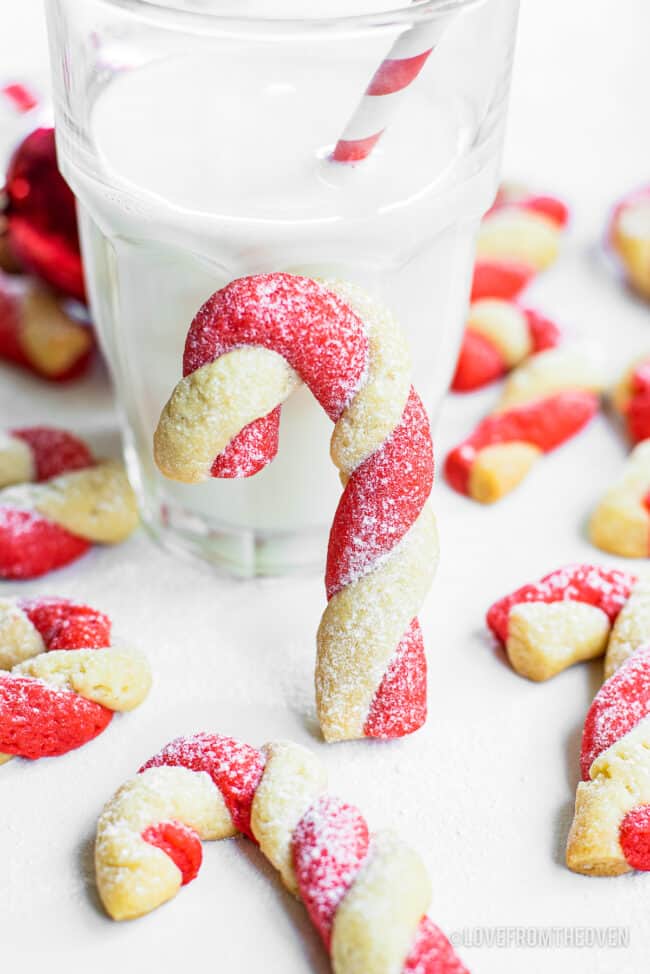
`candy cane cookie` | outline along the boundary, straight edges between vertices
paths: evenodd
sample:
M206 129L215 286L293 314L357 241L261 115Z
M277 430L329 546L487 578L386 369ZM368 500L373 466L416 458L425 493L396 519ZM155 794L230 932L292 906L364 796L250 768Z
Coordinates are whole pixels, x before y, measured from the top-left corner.
M499 298L507 300L515 298L538 272L547 268L557 257L561 235L568 221L569 213L564 203L554 197L532 195L518 187L505 186L499 191L495 202L482 221L478 236L477 253L472 286L472 301L484 298Z
M608 230L608 244L618 258L625 276L631 287L643 298L650 301L650 184L628 195L617 204L613 211Z
M448 482L456 490L482 503L493 503L511 491L523 480L537 460L544 454L553 450L578 433L598 410L603 381L600 366L578 346L564 345L535 355L512 372L506 383L496 410L479 424L471 435L448 454L445 463L445 474Z
M161 472L173 479L192 484L210 477L249 477L271 461L277 452L280 406L302 378L335 424L330 451L345 487L330 532L326 572L327 606L319 627L315 684L319 719L326 741L368 737L397 737L418 729L426 719L426 664L421 631L416 617L432 580L437 559L435 519L427 502L433 479L433 452L428 421L422 403L410 384L410 366L406 342L389 313L352 285L340 282L323 284L304 277L279 273L239 279L213 295L198 311L187 334L182 378L163 411L154 438L154 457Z
M605 551L625 557L644 558L650 556L650 443L645 442L650 436L650 358L646 354L629 366L610 394L610 401L614 410L621 417L628 439L636 446L625 463L617 480L606 492L592 514L589 525L589 537L593 544Z
M590 539L594 545L604 551L624 557L637 558L646 558L650 556L650 441L643 441L636 446L625 463L617 481L606 491L591 516L588 530Z
M125 540L138 523L133 494L122 466L114 461L95 461L85 444L67 432L45 427L29 427L0 434L0 486L5 485L0 491L0 578L23 579L37 577L72 562L87 552L92 544L114 544Z
M90 741L107 727L115 711L128 711L138 706L147 696L151 683L149 666L142 656L130 650L110 646L111 623L107 616L92 608L63 599L38 597L33 599L0 598L0 671L0 691L0 765L16 756L31 759L61 755Z
M60 299L30 279L9 278L0 272L0 358L52 381L67 381L81 376L89 366L95 346L93 330L86 320L72 317Z
M77 223L76 204L75 197L58 170L54 129L50 127L40 127L29 133L14 151L7 170L4 191L4 217L11 252L26 271L35 275L59 292L82 302L86 299Z
M574 816L567 841L566 862L571 870L588 875L613 876L635 870L650 871L650 585L645 578L635 589L616 620L607 651L605 670L606 680L591 705L584 724L581 752L581 780L577 787Z
M552 321L533 310L521 307L517 303L496 298L485 298L471 304L456 369L451 385L452 390L458 392L472 391L500 378L532 355L553 347L559 343L561 336L559 329Z
M537 582L527 584L494 603L487 612L486 621L490 630L505 649L513 669L521 675L535 681L544 681L577 662L602 656L605 652L613 625L621 611L631 598L638 580L634 575L617 570L607 570L596 566L580 564L566 566L550 573Z
M425 915L431 894L429 877L418 856L392 832L370 835L366 821L356 808L326 793L325 769L311 752L288 741L272 742L259 749L218 734L203 733L172 741L115 794L105 807L98 822L95 850L96 875L100 897L109 915L116 920L141 917L167 901L198 874L202 857L201 840L217 840L241 833L254 842L278 871L287 890L301 899L329 954L334 974L462 974L466 970L444 935Z

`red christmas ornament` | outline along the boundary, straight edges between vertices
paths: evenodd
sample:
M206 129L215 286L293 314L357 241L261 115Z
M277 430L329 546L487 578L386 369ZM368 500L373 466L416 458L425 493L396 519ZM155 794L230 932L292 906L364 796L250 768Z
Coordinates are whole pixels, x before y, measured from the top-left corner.
M86 301L78 233L75 197L59 172L57 163L54 130L50 128L38 128L29 134L15 150L8 167L5 189L5 217L10 248L24 269L36 275L55 289L82 302Z

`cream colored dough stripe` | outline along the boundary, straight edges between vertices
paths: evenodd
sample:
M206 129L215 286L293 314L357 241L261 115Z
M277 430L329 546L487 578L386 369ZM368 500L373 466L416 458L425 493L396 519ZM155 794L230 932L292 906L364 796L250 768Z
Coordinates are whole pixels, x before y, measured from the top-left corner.
M251 827L263 853L279 872L285 885L294 895L298 895L298 886L292 861L291 840L297 824L319 795L326 791L327 777L324 768L312 753L289 742L280 741L267 744L263 749L266 759L263 775L253 800L251 814Z
M411 622L421 608L435 573L438 548L435 518L428 503L415 523L403 539L371 572L341 589L329 602L320 624L317 639L316 689L318 712L325 739L331 741L360 737L374 697L390 660Z
M32 452L28 444L19 438L2 431L0 435L0 488L14 484L34 480L35 470Z
M336 911L333 924L331 952L334 974L399 974L413 942L418 925L429 906L431 894L430 879L417 854L391 832L383 832L373 836L367 858Z
M39 632L19 605L16 599L3 597L0 601L0 670L6 670L21 662L46 650L45 644Z
M161 822L176 820L194 829L203 840L226 838L237 834L221 793L207 773L192 771L182 767L161 767L148 769L127 782L107 804L99 820L95 849L97 883L102 900L111 916L116 920L133 918L148 912L174 896L181 887L182 877L179 869L165 852L145 841L141 836L142 831Z

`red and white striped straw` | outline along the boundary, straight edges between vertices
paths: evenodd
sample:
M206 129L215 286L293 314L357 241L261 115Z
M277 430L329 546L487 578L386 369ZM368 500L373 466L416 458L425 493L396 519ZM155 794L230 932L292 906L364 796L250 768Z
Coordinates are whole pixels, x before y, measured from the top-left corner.
M373 76L358 106L333 150L331 159L338 162L351 163L362 161L369 156L396 111L405 91L417 78L434 48L443 28L443 19L418 24L405 31L393 45Z

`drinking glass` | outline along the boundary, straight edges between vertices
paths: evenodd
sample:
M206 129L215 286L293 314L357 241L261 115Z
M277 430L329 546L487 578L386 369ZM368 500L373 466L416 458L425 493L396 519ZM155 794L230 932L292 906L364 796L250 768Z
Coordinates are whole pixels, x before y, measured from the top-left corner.
M329 421L303 387L283 407L279 455L255 478L184 485L166 480L153 463L152 437L161 410L180 376L184 339L195 311L217 289L243 275L280 271L352 280L391 308L409 338L415 384L434 420L454 366L466 311L477 227L495 195L519 0L422 0L371 11L354 5L288 0L230 4L207 0L47 0L59 163L78 199L83 253L92 310L112 374L123 423L126 460L146 528L168 549L192 553L239 575L271 574L320 564L341 485L328 456ZM390 118L380 120L384 131L367 159L354 165L331 161L332 150L358 106L372 77L400 39L436 35L433 51L415 79L392 98Z

